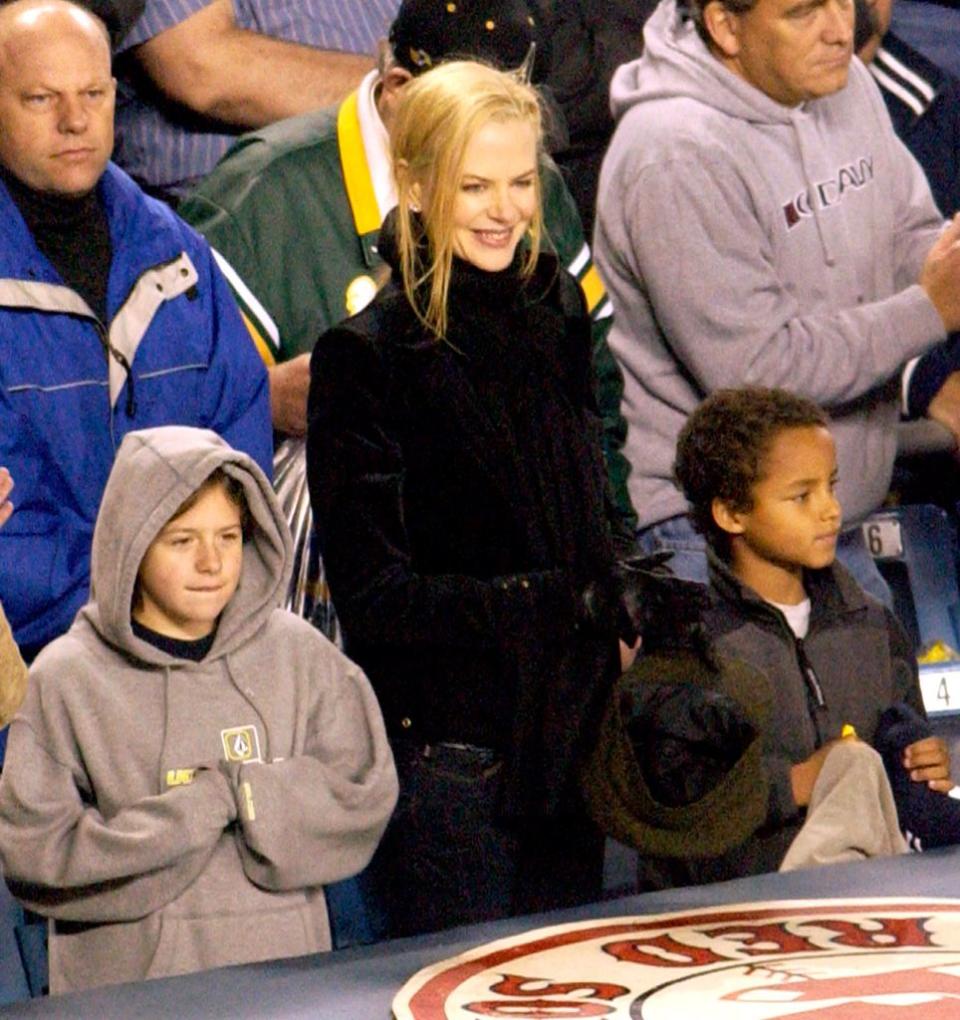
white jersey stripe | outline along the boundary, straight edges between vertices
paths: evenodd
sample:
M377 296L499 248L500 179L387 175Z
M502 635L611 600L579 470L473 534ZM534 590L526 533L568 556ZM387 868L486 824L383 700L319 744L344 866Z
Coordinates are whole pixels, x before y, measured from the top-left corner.
M899 98L919 116L923 115L927 108L920 98L900 84L874 64L870 65L869 70L880 85Z
M218 266L235 292L236 292L267 335L275 349L279 350L280 346L279 330L275 322L253 293L249 289L225 257L214 248L210 248Z
M578 277L580 273L586 265L590 259L590 251L588 245L584 244L578 255L574 258L568 266L568 270L574 277Z
M879 61L887 67L888 71L901 77L906 83L914 88L926 100L928 105L932 101L935 95L935 90L928 82L882 47L876 56L875 61Z

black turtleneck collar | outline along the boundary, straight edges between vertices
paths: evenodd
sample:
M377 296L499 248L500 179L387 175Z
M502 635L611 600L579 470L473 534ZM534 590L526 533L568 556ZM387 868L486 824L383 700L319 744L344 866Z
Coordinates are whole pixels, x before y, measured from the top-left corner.
M216 636L216 627L206 636L198 639L190 640L172 638L147 627L132 617L131 624L134 635L175 658L196 662L202 661L210 651Z
M0 177L23 218L39 249L53 265L65 283L80 294L98 317L105 322L107 316L106 299L107 283L112 257L112 249L106 215L96 189L82 196L68 196L39 191L28 186L4 168L0 167Z

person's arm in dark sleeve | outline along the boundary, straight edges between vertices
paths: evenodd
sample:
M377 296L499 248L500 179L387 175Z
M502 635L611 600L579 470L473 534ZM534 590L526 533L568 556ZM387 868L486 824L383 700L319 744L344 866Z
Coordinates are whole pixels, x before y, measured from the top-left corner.
M457 574L423 574L414 569L405 523L402 496L404 480L403 453L389 422L392 381L388 367L371 342L340 326L322 335L313 352L308 410L307 471L311 501L337 611L355 641L407 647L432 646L440 642L464 649L498 647L506 628L519 633L527 623L540 640L567 633L577 622L577 602L571 581L562 569L483 579Z

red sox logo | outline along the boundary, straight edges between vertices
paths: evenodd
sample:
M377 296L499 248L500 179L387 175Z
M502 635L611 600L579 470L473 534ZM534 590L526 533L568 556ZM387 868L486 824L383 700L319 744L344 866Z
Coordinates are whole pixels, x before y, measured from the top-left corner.
M604 919L543 929L493 943L420 971L399 991L392 1006L397 1020L579 1020L586 1017L613 1020L672 1020L707 1017L711 1020L902 1020L955 1020L960 1017L960 901L940 900L919 903L903 900L827 901L749 905L654 917Z

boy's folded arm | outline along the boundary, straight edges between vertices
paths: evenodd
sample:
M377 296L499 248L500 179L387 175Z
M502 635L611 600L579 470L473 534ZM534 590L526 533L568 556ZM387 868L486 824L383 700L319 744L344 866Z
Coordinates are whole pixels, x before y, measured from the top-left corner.
M377 701L365 677L357 670L339 683L336 693L327 693L312 713L304 753L271 763L249 763L229 769L237 801L238 843L245 873L257 885L275 891L327 884L359 872L370 860L396 803L399 784Z
M130 920L145 916L177 897L203 869L223 831L235 815L233 799L224 777L215 771L200 771L192 784L181 786L126 806L107 819L97 808L84 803L70 770L46 753L34 739L29 725L20 721L14 724L0 788L0 848L4 877L15 896L35 911L58 919L94 922Z

